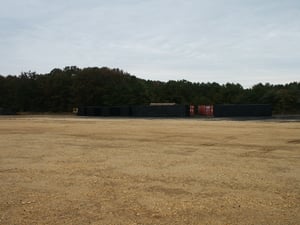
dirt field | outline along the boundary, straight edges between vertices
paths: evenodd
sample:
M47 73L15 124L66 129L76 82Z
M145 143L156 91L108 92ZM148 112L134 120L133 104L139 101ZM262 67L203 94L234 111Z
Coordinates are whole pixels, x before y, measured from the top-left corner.
M209 121L193 119L154 119L98 119L70 117L38 116L0 117L0 225L65 224L72 225L99 224L238 224L300 224L300 122L250 121Z

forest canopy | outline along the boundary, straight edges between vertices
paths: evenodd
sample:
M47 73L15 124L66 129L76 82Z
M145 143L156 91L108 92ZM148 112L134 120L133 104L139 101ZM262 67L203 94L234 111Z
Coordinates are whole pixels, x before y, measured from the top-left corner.
M82 106L90 106L135 105L148 104L152 102L174 102L180 104L191 104L195 105L208 104L272 104L273 112L279 114L296 113L300 113L300 82L293 82L286 84L274 85L267 83L265 84L259 83L250 88L243 88L243 86L237 83L233 83L219 84L215 82L210 83L196 82L192 82L185 80L171 80L167 82L140 79L125 72L119 69L112 69L105 67L100 68L96 67L82 68L82 69L75 66L68 66L63 69L55 68L50 73L44 74L38 74L35 72L23 72L17 76L0 76L0 108L9 108L18 112L71 112L73 107Z

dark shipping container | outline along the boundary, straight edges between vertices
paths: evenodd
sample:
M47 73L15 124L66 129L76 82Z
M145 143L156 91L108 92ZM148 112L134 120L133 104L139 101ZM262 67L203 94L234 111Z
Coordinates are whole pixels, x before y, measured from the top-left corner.
M131 108L133 117L188 117L190 114L190 106L186 105L150 105L146 106L132 106Z
M215 104L213 110L213 115L216 117L268 117L272 116L272 106L269 104Z
M188 117L190 114L190 106L186 105L146 105L148 106L142 105L137 106L120 106L104 107L98 106L78 107L77 116L101 116L122 117Z
M13 109L4 108L0 108L0 115L16 115L16 111L12 110Z

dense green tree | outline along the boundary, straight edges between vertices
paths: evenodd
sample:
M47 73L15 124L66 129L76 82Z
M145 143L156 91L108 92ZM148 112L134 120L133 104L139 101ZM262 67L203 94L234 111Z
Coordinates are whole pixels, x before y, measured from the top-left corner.
M119 69L91 67L81 69L75 66L68 66L63 69L55 68L50 73L44 74L37 74L31 71L22 73L18 76L0 76L0 107L10 108L20 112L70 112L73 107L84 105L94 106L99 105L109 106L116 105L131 105L148 104L152 102L174 102L180 104L192 104L196 105L205 104L214 104L223 103L227 104L258 103L267 103L272 104L274 113L300 113L300 82L278 85L265 84L259 83L251 88L245 89L239 84L229 83L222 85L215 83L193 83L186 80L171 80L167 82L144 80L131 75Z

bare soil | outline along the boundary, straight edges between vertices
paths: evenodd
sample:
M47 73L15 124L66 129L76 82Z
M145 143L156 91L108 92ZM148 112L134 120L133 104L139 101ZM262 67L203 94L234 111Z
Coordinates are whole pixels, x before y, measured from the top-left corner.
M184 224L300 224L300 122L252 121L212 121L192 119L115 119L81 118L69 116L18 116L12 117L2 116L0 120L0 225L68 224Z

